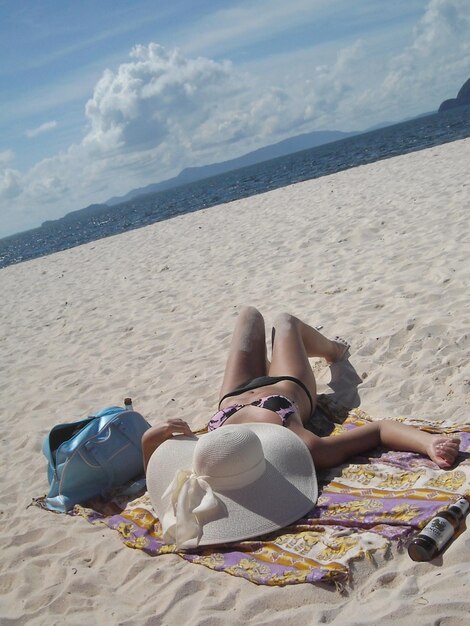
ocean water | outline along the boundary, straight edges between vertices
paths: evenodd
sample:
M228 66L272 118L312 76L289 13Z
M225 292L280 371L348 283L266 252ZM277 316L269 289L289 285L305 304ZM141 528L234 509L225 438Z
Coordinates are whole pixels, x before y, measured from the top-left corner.
M461 107L444 113L430 115L372 131L283 157L240 169L168 190L150 194L110 207L100 206L86 213L75 212L58 220L47 222L38 228L0 239L0 268L120 233L183 214L257 194L298 182L330 174L353 167L465 138L470 136L470 107Z

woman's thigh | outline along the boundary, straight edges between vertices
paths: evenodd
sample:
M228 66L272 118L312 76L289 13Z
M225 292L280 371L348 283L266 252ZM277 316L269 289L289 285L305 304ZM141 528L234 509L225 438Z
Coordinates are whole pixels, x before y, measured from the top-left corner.
M243 385L254 378L266 375L267 371L266 366L267 362L265 329L264 320L259 311L252 307L245 307L238 317L232 338L228 357L225 369L223 381L219 396L219 400L226 394Z
M273 334L273 347L271 364L269 370L269 376L291 376L301 380L310 393L312 398L313 405L315 405L316 395L316 381L307 355L298 324L298 320L292 316L288 315L282 315L276 321ZM310 401L303 389L300 398L304 399L301 402L301 412L303 420L309 418L314 406L310 406Z

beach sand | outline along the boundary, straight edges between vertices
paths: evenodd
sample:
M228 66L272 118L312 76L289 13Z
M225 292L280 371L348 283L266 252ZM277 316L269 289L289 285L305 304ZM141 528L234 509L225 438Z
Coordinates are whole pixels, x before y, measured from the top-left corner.
M118 534L75 518L27 507L33 497L47 492L46 463L41 451L42 438L54 424L79 419L108 404L121 404L124 396L132 396L135 408L151 422L182 416L196 429L213 413L236 314L245 303L259 307L269 326L277 312L288 311L322 328L326 336L340 335L352 341L350 362L356 375L339 382L324 361L312 360L320 392L335 392L339 400L358 404L373 417L402 416L464 424L470 418L469 189L470 138L371 164L180 217L1 270L1 423L2 437L0 616L1 624L128 624L197 625L247 624L266 625L342 624L450 625L467 623L470 610L468 563L470 532L464 532L442 557L431 563L413 563L404 552L353 564L351 582L342 593L329 586L304 584L279 588L264 587L184 561L173 554L154 558L122 546Z

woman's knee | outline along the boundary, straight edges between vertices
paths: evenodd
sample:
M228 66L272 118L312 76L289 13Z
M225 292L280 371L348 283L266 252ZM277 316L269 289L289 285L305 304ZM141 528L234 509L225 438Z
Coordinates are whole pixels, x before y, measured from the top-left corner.
M254 326L255 325L259 325L264 327L264 319L262 315L259 310L252 306L244 306L240 311L238 321L246 325Z
M291 314L286 312L284 312L277 315L274 321L273 326L276 332L276 333L285 334L292 332L293 329L296 328L299 320Z
M243 306L240 311L240 315L242 315L252 317L262 317L262 316L260 312L256 307L249 305L245 306Z

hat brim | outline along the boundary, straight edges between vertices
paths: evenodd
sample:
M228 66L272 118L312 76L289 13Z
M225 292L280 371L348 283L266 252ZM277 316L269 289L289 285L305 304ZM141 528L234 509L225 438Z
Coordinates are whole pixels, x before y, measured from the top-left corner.
M318 495L317 481L313 462L308 448L298 436L288 429L277 425L262 423L250 423L224 427L222 428L246 427L253 431L260 439L266 461L266 468L262 476L245 488L229 490L214 490L226 509L222 517L205 522L199 543L202 546L243 540L275 531L294 522L306 514L315 505ZM147 486L150 498L158 517L162 516L161 500L163 494L179 469L192 469L194 449L198 441L196 437L177 436L164 442L153 454L147 467Z

